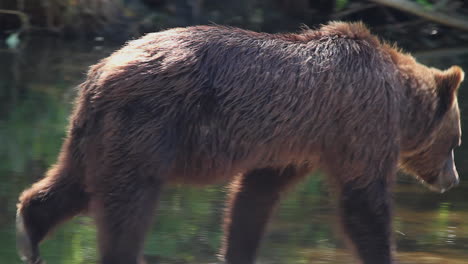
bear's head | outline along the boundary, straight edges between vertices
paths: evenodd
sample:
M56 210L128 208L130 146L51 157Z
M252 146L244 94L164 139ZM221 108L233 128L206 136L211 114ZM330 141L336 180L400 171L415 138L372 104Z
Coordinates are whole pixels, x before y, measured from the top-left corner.
M444 72L433 68L429 71L434 78L431 82L435 87L430 90L434 91L435 103L434 124L431 128L431 133L417 149L409 153L403 153L401 159L401 165L403 169L416 177L429 186L433 191L443 192L458 184L459 178L454 161L454 148L460 146L461 142L460 116L457 99L457 91L464 77L464 73L459 66L454 66Z

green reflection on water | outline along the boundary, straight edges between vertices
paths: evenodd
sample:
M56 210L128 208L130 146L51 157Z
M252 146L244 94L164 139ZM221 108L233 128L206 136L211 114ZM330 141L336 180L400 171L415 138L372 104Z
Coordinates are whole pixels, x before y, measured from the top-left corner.
M2 183L0 187L0 263L20 263L15 250L14 222L15 206L18 195L22 190L41 177L43 173L55 160L63 138L71 101L74 94L72 87L81 81L86 68L113 50L97 50L88 45L76 46L38 43L21 54L0 53L0 173ZM465 263L468 258L468 202L465 195L468 190L468 184L463 181L461 186L443 195L428 192L424 187L403 180L397 187L395 194L397 207L395 221L396 236L401 263ZM260 260L264 263L350 263L353 259L344 248L344 242L339 238L333 200L322 175L313 175L306 181L300 184L282 203L270 226L261 249ZM145 255L149 263L212 263L216 261L216 255L222 239L221 227L225 186L211 186L204 188L176 186L165 190L156 215L156 220L146 243ZM49 264L68 263L72 264L93 263L97 258L95 235L96 231L91 219L87 217L78 217L59 228L41 247L42 254ZM464 172L468 172L467 145L457 151L457 160L462 181ZM462 64L458 57L426 62L434 66L445 67L455 63ZM460 91L462 108L467 94L462 87ZM467 69L468 54L463 60Z

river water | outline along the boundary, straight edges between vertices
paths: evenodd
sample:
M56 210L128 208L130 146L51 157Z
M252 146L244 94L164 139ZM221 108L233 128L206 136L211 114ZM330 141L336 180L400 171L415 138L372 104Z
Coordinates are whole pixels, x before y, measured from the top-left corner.
M97 42L91 43L67 43L47 38L32 38L25 42L15 51L0 48L0 263L10 264L21 263L16 255L14 221L17 198L21 191L41 177L45 171L55 160L63 138L71 101L75 94L74 87L81 82L88 67L109 54L116 47L106 47ZM461 185L445 194L432 193L411 178L400 176L394 192L396 203L394 223L399 262L405 264L468 263L468 144L464 144L456 152L456 160L461 180ZM332 193L322 175L314 175L291 192L281 204L270 225L259 255L259 263L292 263L343 264L352 263L354 259L345 248L345 244L339 234ZM157 218L147 240L145 254L148 264L214 263L222 236L221 225L224 198L226 194L226 186L212 186L205 188L175 186L165 190L157 213ZM59 227L41 246L42 255L49 264L74 264L95 263L97 256L94 226L91 219L86 217L79 217ZM456 64L468 70L468 51L432 50L416 53L419 60L427 65L443 68ZM459 99L462 110L462 127L468 126L468 115L463 115L468 104L468 81L461 86Z

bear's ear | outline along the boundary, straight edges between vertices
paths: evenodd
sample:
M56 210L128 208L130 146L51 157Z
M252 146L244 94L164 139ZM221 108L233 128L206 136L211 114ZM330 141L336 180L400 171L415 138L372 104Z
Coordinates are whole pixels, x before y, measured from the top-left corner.
M456 97L456 92L464 78L464 73L462 69L457 66L452 66L451 68L435 75L435 80L437 87L438 94L440 99L440 111L443 113L452 107Z

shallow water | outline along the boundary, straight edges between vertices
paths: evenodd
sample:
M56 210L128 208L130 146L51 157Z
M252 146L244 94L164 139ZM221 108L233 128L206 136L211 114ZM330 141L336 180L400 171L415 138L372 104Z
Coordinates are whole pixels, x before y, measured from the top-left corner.
M71 101L75 93L73 89L83 78L88 66L109 54L113 48L100 47L95 43L63 43L50 39L31 39L17 52L0 50L0 178L2 182L0 186L0 263L20 263L15 250L14 220L17 197L22 190L41 177L44 172L55 160L64 134ZM409 178L400 177L395 190L396 207L394 225L398 251L398 258L402 264L468 263L468 179L468 143L456 150L456 159L462 185L444 194L433 193ZM288 195L281 205L270 225L259 255L259 263L297 263L338 264L351 263L353 259L340 237L333 204L333 193L329 191L322 175L313 175ZM201 188L175 186L165 190L157 213L157 218L147 241L145 255L149 264L164 263L214 263L222 235L220 227L226 190L225 186L213 186ZM64 263L69 264L94 263L97 258L95 228L90 218L79 217L58 228L41 247L43 258L50 264ZM457 63L468 71L468 52L452 53L421 53L420 61L435 67L445 68ZM468 106L468 86L466 81L460 91L460 103L464 119L463 124L468 124L468 115L464 115L464 106Z

